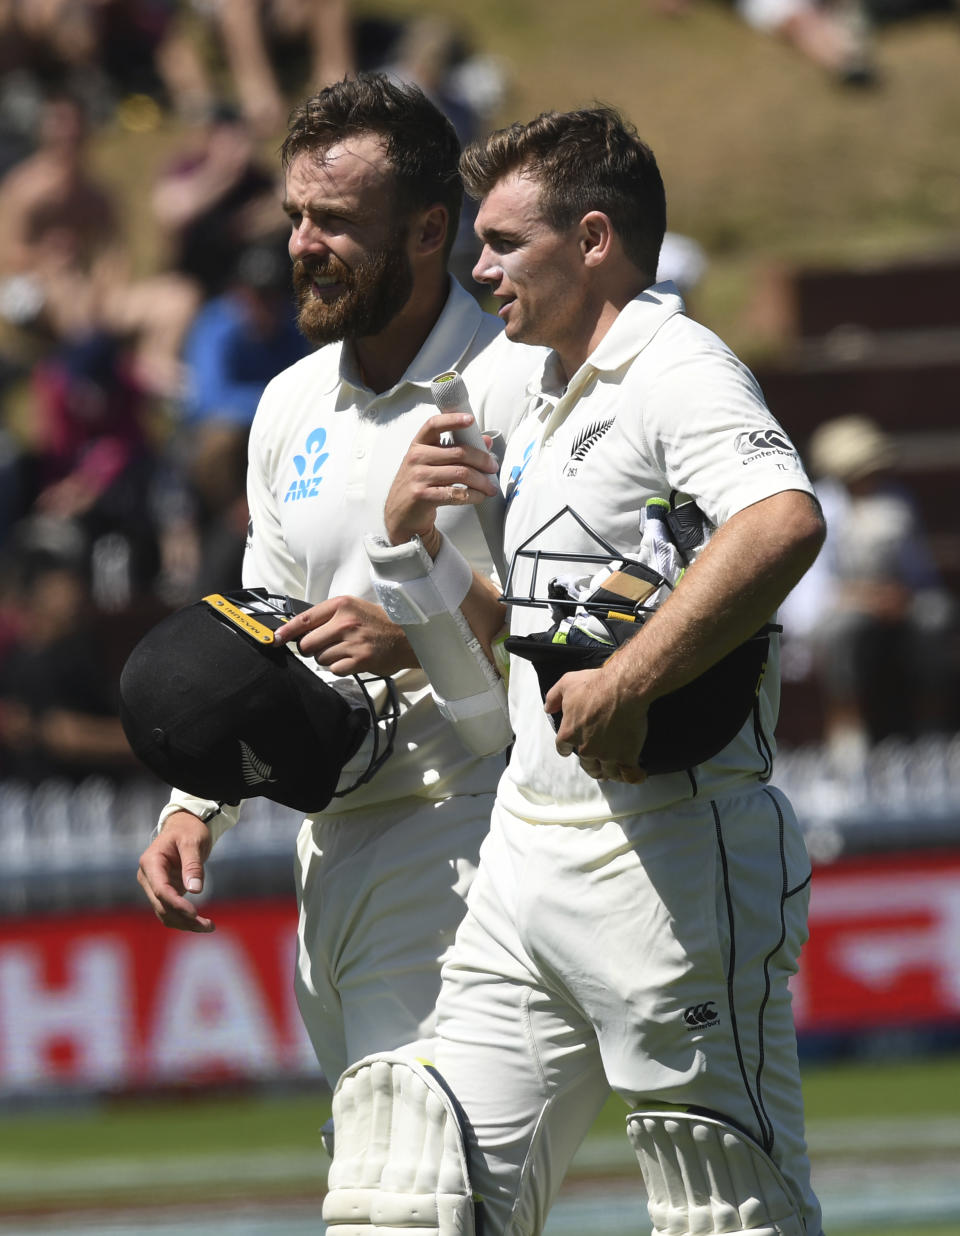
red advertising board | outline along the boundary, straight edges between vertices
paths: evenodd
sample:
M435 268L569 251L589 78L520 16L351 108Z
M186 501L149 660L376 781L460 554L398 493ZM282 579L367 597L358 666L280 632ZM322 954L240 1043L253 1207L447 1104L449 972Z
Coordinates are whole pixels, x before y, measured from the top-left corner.
M316 1073L316 1064L292 996L297 912L291 898L218 904L208 908L218 925L213 935L191 935L162 929L147 909L0 921L0 1093L70 1087L114 1089L232 1078L266 1078ZM811 896L810 937L793 990L799 1032L960 1023L960 854L959 850L841 862L816 869Z
M318 1070L292 995L297 916L291 899L219 903L213 911L217 932L204 936L163 929L147 909L0 922L0 1093L74 1084L112 1089L230 1078L283 1076Z
M800 973L793 984L795 1017L800 1032L861 1030L960 1023L960 851L941 851L889 854L869 860L847 860L815 869L810 904L810 938L802 956Z

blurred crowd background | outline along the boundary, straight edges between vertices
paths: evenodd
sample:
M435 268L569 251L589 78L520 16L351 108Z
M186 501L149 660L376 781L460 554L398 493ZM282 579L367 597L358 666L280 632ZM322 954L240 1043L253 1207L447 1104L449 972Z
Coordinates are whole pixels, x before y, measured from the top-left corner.
M636 77L608 76L586 33L583 55L593 55L593 89L550 75L551 56L570 56L569 8L498 4L468 14L455 4L376 10L344 0L8 0L0 5L0 899L6 911L136 898L131 862L147 838L161 793L130 756L117 716L118 673L134 641L164 614L209 592L237 587L247 518L244 495L246 434L267 380L306 351L293 320L277 151L291 103L351 70L375 68L420 84L449 115L464 142L520 114L602 98L623 106L662 157L670 197L682 151L659 135L706 56L702 39L745 22L751 70L797 73L817 117L820 93L859 119L909 113L909 93L884 64L898 31L933 21L935 63L960 54L960 23L953 0L739 0L732 5L656 0L637 19ZM778 259L760 210L733 239L719 203L708 225L689 201L699 181L676 176L679 228L669 232L661 269L687 295L691 312L734 343L756 371L774 411L804 453L828 513L831 538L818 564L784 608L783 781L803 797L825 858L857 836L859 846L890 844L904 827L937 840L960 833L960 722L958 633L960 432L955 416L960 365L960 199L953 172L921 177L919 133L916 217L884 254ZM762 149L772 129L803 125L800 116L761 116L731 131L723 162L732 197L744 190L735 147ZM230 844L255 848L290 828L263 811ZM730 312L730 253L751 246L772 260L738 267L740 314ZM474 251L469 209L453 255L453 271L468 288ZM643 76L661 37L678 100ZM830 202L830 174L814 165L795 170ZM777 164L754 180L758 204L778 182ZM504 56L504 31L528 58ZM726 89L747 91L746 78L727 77Z
M464 142L489 124L500 87L499 70L471 54L451 24L429 14L408 19L353 18L346 0L180 4L155 0L35 3L0 6L0 470L0 777L36 786L53 777L76 782L96 773L120 779L136 774L116 718L117 673L132 640L171 607L238 584L246 521L244 483L246 434L265 383L308 349L295 327L276 150L292 100L355 69L377 68L421 84L450 116ZM93 157L98 138L117 128L158 151L147 186L104 178ZM130 206L134 192L152 238L153 260L145 270L131 252ZM454 268L468 287L472 236L468 218L454 254Z
M420 84L449 115L463 141L512 120L601 100L623 109L656 152L668 187L669 229L660 265L698 317L746 360L815 479L831 528L822 556L782 609L782 702L776 780L793 798L814 862L809 939L792 993L803 1063L883 1065L807 1092L815 1170L832 1230L917 1233L920 1214L958 1231L956 1065L960 1028L960 166L960 0L545 0L25 0L0 0L0 1145L0 1225L3 1231L160 1231L141 1206L162 1209L172 1232L315 1231L325 1169L318 1159L316 1098L324 1086L291 993L297 913L291 872L298 815L257 798L213 852L202 897L218 931L200 936L160 929L136 882L136 865L168 793L131 757L116 713L120 670L135 641L165 614L208 593L238 586L247 521L244 482L247 430L266 381L305 352L293 320L278 152L292 104L347 71L376 68ZM574 1219L555 1231L624 1230L637 1222L605 1210L625 1146L618 1126L594 1154L604 1202L574 1190ZM468 289L475 250L468 208L452 259L453 271ZM272 1095L275 1106L228 1104L208 1120L199 1105L218 1093ZM307 1199L301 1227L277 1214L279 1199ZM243 1199L268 1198L259 1228ZM913 1056L914 1071L891 1072L894 1057Z

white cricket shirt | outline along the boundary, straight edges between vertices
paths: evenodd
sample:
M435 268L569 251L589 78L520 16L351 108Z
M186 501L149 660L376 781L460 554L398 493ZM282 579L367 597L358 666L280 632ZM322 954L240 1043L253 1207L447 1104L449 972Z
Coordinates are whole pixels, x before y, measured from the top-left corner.
M568 515L538 536L538 530L568 506L619 553L638 551L639 515L649 497L669 498L673 490L690 495L716 527L751 504L785 490L814 491L795 449L766 406L753 375L715 335L683 314L683 302L671 282L653 285L625 307L604 339L564 388L555 357L548 358L539 390L508 444L501 475L508 501L505 542L508 559L518 547L603 554L602 548ZM591 779L573 757L559 757L532 665L516 656L510 662L509 702L516 741L497 795L510 812L535 820L576 822L657 809L698 796L711 796L768 775L779 699L778 639L774 635L759 704L764 741L758 744L752 716L734 741L710 762L688 771L654 776L640 786ZM510 632L521 635L550 627L550 614L542 609L511 606ZM541 562L541 594L550 574L584 574L584 568ZM516 567L512 592L527 593L529 567Z
M363 539L366 533L384 533L383 506L396 471L421 423L438 412L429 384L438 373L455 368L464 379L480 428L507 436L522 411L532 370L541 368L545 351L508 343L496 318L481 311L473 297L451 278L449 298L436 325L401 379L389 390L377 395L363 384L349 345L334 344L321 348L273 378L263 395L250 432L247 486L251 522L243 568L243 584L317 602L343 594L375 600ZM422 671L406 670L395 676L403 710L393 754L369 784L330 804L336 815L413 794L433 798L493 791L504 762L502 755L481 760L469 753L437 710ZM437 523L477 570L490 574L490 561L474 508L442 508ZM176 790L172 798L199 814L197 799ZM235 811L210 824L216 835L236 820Z

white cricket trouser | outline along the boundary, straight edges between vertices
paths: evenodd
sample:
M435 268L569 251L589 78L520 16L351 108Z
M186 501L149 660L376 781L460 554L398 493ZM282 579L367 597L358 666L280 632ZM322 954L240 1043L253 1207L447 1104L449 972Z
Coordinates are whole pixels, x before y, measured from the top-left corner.
M437 801L409 797L380 808L304 821L297 842L297 884L299 905L298 954L295 988L299 1007L322 1070L332 1087L345 1067L365 1056L432 1036L441 967L464 913L466 894L476 870L480 843L488 830L493 794L459 796Z
M634 1109L654 1102L703 1107L739 1125L770 1153L793 1190L812 1236L820 1231L819 1207L810 1185L795 1035L787 984L806 936L810 862L792 809L780 792L757 785L740 795L612 821L560 825L529 822L496 806L456 945L443 971L435 1063L465 1111L470 1148L472 1185L483 1200L485 1236L532 1236L539 1233L572 1157L612 1088Z

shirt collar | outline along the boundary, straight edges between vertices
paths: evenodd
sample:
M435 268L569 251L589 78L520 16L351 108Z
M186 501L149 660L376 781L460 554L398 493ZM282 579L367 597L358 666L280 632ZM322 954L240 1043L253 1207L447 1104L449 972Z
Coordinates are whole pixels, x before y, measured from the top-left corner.
M442 372L456 368L472 343L483 321L483 313L474 297L451 275L449 282L449 293L441 314L420 350L408 367L401 380L416 385L429 387L432 379Z
M577 387L588 372L615 371L633 359L646 347L669 317L684 311L684 303L674 284L668 280L649 287L625 305L606 334L578 371L565 381L556 353L550 352L544 367L542 393L555 400L561 397L567 387Z
M650 342L668 318L684 311L684 302L672 281L665 281L647 288L624 307L607 333L585 362L597 371L612 371L620 368L638 355Z
M649 343L669 318L684 311L684 302L672 281L664 281L649 287L625 305L604 337L574 375L566 380L556 352L550 352L545 362L539 390L530 410L547 422L544 434L545 440L565 418L569 408L558 411L558 404L568 392L576 392L583 388L595 373L616 371L634 359Z
M448 296L440 315L419 351L393 389L397 389L405 383L429 388L432 379L442 372L456 368L473 341L483 320L483 313L474 297L450 275ZM331 361L329 382L326 391L332 391L339 386L347 386L370 394L362 379L353 348L345 341L328 345Z

